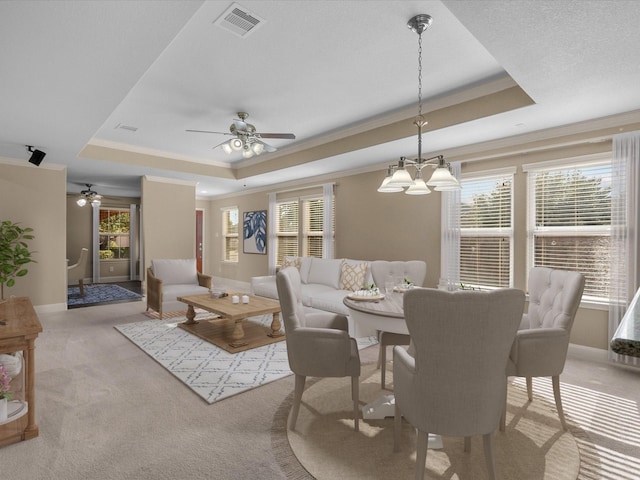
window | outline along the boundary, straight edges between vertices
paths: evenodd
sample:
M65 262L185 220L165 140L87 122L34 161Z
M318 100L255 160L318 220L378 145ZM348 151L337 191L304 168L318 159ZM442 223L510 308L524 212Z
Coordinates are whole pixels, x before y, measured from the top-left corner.
M310 197L283 200L276 203L276 227L277 253L276 264L281 265L284 256L306 256L323 258L323 252L324 232L323 228L324 202L322 197L314 196Z
M100 260L126 259L129 258L130 248L130 213L128 209L101 208L99 214L99 243L100 241L99 256Z
M303 255L313 257L322 258L323 252L323 199L310 199L302 201L304 214L303 217L303 229L302 233L303 237Z
M222 229L224 242L223 243L223 260L230 262L238 262L238 207L228 207L222 209Z
M528 226L528 248L529 266L540 266L579 271L585 275L586 282L583 298L598 301L608 301L610 280L611 212L611 160L601 159L577 162L550 162L543 165L531 165L522 167L528 174L529 203Z
M276 265L281 265L284 256L298 256L298 224L299 226L298 200L296 199L277 203L276 208L277 219L276 223L277 249Z
M475 287L506 288L513 285L513 223L512 219L513 205L513 177L516 169L484 172L481 176L472 175L462 178L460 213L460 280L463 284Z

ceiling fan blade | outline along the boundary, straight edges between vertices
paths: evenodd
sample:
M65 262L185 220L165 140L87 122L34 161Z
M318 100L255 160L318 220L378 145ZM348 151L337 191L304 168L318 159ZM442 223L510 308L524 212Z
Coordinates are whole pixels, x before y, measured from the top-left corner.
M262 138L286 139L294 139L296 138L294 134L290 133L256 133L256 135Z
M227 132L206 131L202 130L197 130L187 129L186 132L205 133L212 134L216 134L231 135L231 133Z

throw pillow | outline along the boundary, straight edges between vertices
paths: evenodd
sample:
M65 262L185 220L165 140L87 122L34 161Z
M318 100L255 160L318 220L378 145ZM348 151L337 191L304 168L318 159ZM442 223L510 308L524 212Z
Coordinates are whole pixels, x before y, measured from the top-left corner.
M349 264L343 261L341 268L340 289L355 291L362 289L365 283L365 277L369 263L355 264Z
M283 269L291 266L296 267L299 271L301 267L301 261L300 257L296 257L284 256L283 259L281 267Z

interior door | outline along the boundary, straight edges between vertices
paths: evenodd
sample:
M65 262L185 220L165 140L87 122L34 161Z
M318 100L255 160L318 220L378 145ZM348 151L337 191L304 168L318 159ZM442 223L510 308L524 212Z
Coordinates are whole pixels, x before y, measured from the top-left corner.
M202 273L203 253L203 210L196 210L196 243L195 247L196 254L197 270Z

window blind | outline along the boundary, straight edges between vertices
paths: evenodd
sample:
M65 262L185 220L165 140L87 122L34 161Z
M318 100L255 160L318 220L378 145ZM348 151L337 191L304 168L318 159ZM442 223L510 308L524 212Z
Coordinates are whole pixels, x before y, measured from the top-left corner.
M222 229L224 238L223 257L225 261L238 262L238 209L234 207L232 208L226 208L222 209Z
M529 222L529 248L530 266L544 266L558 269L579 271L585 275L586 282L583 297L606 302L609 296L610 275L611 225L611 163L609 159L591 161L575 165L565 166L559 165L537 170L529 171L528 179L530 199Z
M467 177L462 179L460 214L460 280L463 284L475 287L504 288L512 286L512 265L513 223L512 219L513 191L513 174L511 169L508 173L485 174L481 177Z
M277 252L276 265L282 265L283 256L298 256L298 232L299 218L298 199L290 201L278 202L276 206L276 210L277 218L276 222L277 236Z
M308 199L302 201L304 214L303 222L304 226L303 233L303 238L304 244L303 251L303 255L312 257L323 258L323 200L316 198L314 199Z

